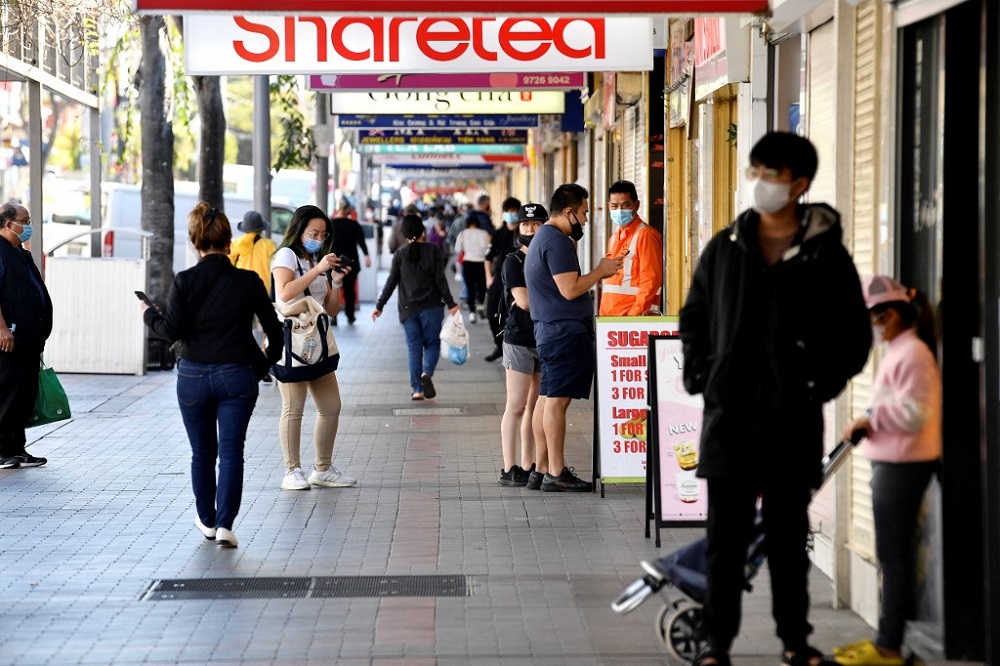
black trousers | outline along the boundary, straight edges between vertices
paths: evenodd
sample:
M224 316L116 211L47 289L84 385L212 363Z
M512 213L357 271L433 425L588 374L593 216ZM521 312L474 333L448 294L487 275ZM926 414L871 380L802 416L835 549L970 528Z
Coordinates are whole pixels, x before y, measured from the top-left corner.
M26 438L25 429L31 418L38 389L40 354L34 351L21 351L15 348L15 351L7 353L0 352L0 457L5 458L26 453L25 448Z
M728 652L740 628L742 595L746 583L744 576L748 547L753 537L758 493L762 496L762 526L766 535L765 547L771 579L772 613L777 625L777 634L787 650L798 652L806 647L812 628L807 620L809 608L808 583L809 560L807 552L808 522L807 508L812 493L807 483L798 482L791 473L786 478L763 485L738 478L713 478L708 480L708 585L704 616L709 644L715 649Z
M491 331L494 337L494 342L497 349L500 349L502 341L500 324L497 316L502 303L502 280L498 274L493 280L490 286L487 290L486 301L486 313Z
M342 309L346 316L349 322L353 323L355 319L355 314L357 298L357 285L358 275L356 271L352 270L343 277L342 294Z
M485 304L486 290L485 267L484 262L476 262L464 261L462 265L463 267L463 279L467 288L467 301L470 311L474 311L476 306Z

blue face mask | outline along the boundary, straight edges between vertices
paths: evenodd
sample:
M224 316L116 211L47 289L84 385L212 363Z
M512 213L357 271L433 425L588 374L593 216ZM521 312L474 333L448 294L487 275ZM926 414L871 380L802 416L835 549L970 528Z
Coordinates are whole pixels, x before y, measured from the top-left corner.
M17 236L20 242L23 243L27 242L31 237L33 233L33 225L22 225L22 231Z
M503 214L504 222L507 224L513 224L517 223L517 213L513 212L506 212Z
M322 245L322 241L314 239L308 238L303 241L303 245L307 253L311 254L315 254L321 249Z
M634 218L634 214L632 210L622 209L617 210L611 210L610 215L612 222L619 227L624 227L631 223Z

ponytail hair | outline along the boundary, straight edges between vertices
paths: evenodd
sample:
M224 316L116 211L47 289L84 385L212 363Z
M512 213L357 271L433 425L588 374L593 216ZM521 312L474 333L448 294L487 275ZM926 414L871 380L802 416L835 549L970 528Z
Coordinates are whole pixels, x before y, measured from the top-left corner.
M937 358L937 340L935 316L932 304L924 293L914 288L910 288L907 292L910 298L909 302L896 301L890 304L899 312L903 325L907 328L915 327L917 335L929 348L933 355Z
M207 201L199 201L188 215L188 223L189 239L197 250L205 252L212 250L224 251L231 242L232 234L230 223L225 213L213 207Z

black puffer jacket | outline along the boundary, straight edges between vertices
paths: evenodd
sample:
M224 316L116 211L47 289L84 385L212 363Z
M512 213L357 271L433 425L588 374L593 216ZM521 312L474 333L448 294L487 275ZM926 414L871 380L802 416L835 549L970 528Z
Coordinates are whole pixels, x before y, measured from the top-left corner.
M22 248L16 248L4 238L0 237L0 262L3 266L4 279L0 283L0 309L8 326L17 325L14 332L15 348L23 352L40 353L51 333L53 324L53 305L40 273L32 260L31 253Z
M760 478L791 473L815 487L819 483L823 427L821 405L837 396L850 378L863 369L871 349L871 328L856 268L841 241L842 231L837 212L824 204L800 207L803 225L793 245L775 266L765 266L756 237L760 219L756 212L746 211L729 227L715 236L702 253L679 321L683 346L685 388L692 394L703 393L704 410L698 475L705 478L755 475Z

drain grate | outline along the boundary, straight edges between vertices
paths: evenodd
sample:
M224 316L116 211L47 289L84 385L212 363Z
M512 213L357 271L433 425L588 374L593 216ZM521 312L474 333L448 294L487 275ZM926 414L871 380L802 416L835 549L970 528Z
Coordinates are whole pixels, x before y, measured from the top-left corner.
M466 413L465 409L461 407L421 407L417 408L393 408L393 416L460 416Z
M435 597L459 597L472 595L472 586L468 577L460 575L426 575L422 576L346 576L312 577L254 578L161 579L153 582L143 598L147 601L237 599L326 598Z

